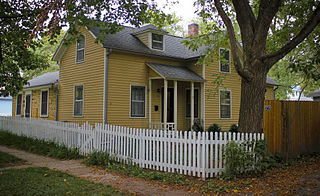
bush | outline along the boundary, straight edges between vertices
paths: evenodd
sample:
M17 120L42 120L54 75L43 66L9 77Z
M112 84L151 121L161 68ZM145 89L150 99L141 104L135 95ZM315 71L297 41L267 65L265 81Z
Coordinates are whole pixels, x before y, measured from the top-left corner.
M238 125L236 124L232 124L229 131L230 132L238 133L239 132L238 127Z
M215 123L213 124L210 126L209 125L208 132L221 132L222 131L220 125L219 125Z
M202 124L203 124L202 121L203 120L197 119L194 120L194 125L192 127L193 131L198 132L203 132L204 130Z
M238 145L236 142L232 141L226 145L225 150L223 155L226 161L226 170L224 174L224 178L233 178L247 172L257 172L262 171L271 167L277 166L277 163L270 153L267 152L267 144L265 140L258 140L260 141L244 142ZM251 151L247 150L250 148L254 150Z

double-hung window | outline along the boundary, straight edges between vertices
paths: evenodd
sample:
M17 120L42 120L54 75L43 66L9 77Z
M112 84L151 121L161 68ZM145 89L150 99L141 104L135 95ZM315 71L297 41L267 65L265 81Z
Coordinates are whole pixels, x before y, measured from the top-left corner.
M22 107L22 94L18 94L17 98L16 111L16 115L21 115Z
M83 85L76 85L74 91L74 116L76 116L81 117L83 114L83 106L84 96L83 89Z
M186 117L191 117L191 96L190 98L191 94L190 96L191 91L192 90L188 89L186 91ZM198 89L194 89L194 117L197 118L198 118L199 114L198 116L199 106L199 94Z
M225 118L227 119L231 118L231 92L228 90L220 90L220 118Z
M156 34L152 33L152 48L155 49L159 50L163 50L163 35Z
M221 72L230 73L230 50L222 48L220 48L220 70Z
M41 91L41 106L40 111L41 109L40 116L43 117L47 117L48 115L48 103L49 95L48 90L45 90Z
M81 36L77 37L77 45L76 58L76 62L82 62L84 61L85 53L85 37L83 35L79 35Z
M131 112L130 116L133 117L145 117L145 92L145 86L137 86L131 85Z

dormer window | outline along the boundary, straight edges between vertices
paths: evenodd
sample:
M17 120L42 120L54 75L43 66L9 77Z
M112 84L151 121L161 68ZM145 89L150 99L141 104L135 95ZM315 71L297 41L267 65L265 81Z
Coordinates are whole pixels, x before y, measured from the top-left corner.
M163 50L163 35L159 35L159 34L152 33L152 49Z
M84 62L84 57L85 53L84 48L85 50L85 37L82 35L80 35L77 39L77 47L76 60L77 64L79 62Z

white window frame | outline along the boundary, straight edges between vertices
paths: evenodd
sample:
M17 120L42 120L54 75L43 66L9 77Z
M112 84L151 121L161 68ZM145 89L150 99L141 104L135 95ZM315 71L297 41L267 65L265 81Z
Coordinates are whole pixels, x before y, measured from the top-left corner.
M230 60L231 56L230 49L225 48L221 48L220 46L219 51L219 69L221 73L228 73L230 74L231 72L231 58ZM229 70L226 72L227 71L222 71L221 68L221 49L226 50L224 51L229 51Z
M165 36L161 34L153 33L151 31L150 38L150 43L151 47L149 47L153 50L162 51L164 51L165 44L164 43ZM162 49L153 48L153 42L160 43L162 43ZM157 40L153 40L153 35L152 37L153 34L157 35L161 35L162 37L162 42Z
M85 93L84 88L84 84L75 84L73 90L73 117L80 118L82 118L84 115L84 91ZM76 87L79 87L77 86L82 86L83 93L82 102L83 102L82 105L82 114L80 115L75 115L75 103L76 99L75 101L76 91Z
M231 90L224 89L220 89L219 92L219 118L222 119L232 119L232 99ZM229 92L230 94L230 117L221 117L221 92Z
M22 115L23 101L23 93L18 93L16 100L16 107L15 116L21 116ZM18 103L18 96L21 95L20 108L20 114L17 114L17 111L18 107L17 109Z
M32 116L32 91L27 91L26 93L25 91L25 96L23 97L25 97L24 112L24 117L27 117L25 116L26 114L26 102L27 104L26 100L27 102L26 97L28 95L30 95L30 116L26 118L31 118Z
M81 35L78 36L76 41L76 45L75 49L76 48L75 63L81 63L85 61L85 52L86 40L86 36L81 34ZM81 36L85 37L84 38L84 47L80 49L78 49L78 38ZM83 50L83 60L78 60L78 52L79 50Z
M49 109L49 89L41 89L40 102L40 117L48 117ZM43 91L47 91L47 114L43 115L42 114L42 92L45 92Z
M145 85L134 84L130 84L130 89L129 104L129 117L132 118L146 118L147 114L146 116L147 110L147 86ZM144 104L145 102L144 107L145 107L144 112L144 116L138 117L130 115L132 114L131 111L131 104L132 88L133 86L140 87L144 87L145 89L145 97Z
M200 89L197 87L195 87L194 90L198 90L198 117L195 117L194 115L194 119L199 119L201 115L200 112L200 102L199 104L200 98ZM185 112L185 117L186 119L190 119L191 117L191 110L190 113L190 117L187 116L187 106L186 108L187 102L187 96L186 98L185 105L186 103L185 107L186 111L185 109L186 114ZM185 91L186 97L187 95L187 90L190 90L190 93L191 93L191 88L186 88ZM190 111L191 109L191 98L190 100ZM190 94L189 95L190 98Z

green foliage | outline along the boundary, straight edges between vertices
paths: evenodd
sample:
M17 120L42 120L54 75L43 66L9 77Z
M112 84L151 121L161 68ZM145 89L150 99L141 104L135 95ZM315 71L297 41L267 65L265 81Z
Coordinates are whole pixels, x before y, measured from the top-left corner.
M80 178L58 171L54 170L50 170L47 168L33 167L22 169L9 169L1 171L0 180L1 181L0 185L1 195L126 195L128 194L119 191L108 185L105 185L101 183L94 183L88 180Z
M239 132L238 127L238 125L236 124L232 124L230 127L229 131L231 132L238 133Z
M22 162L23 162L25 161L21 159L7 153L0 151L0 168L13 165L16 165Z
M79 150L75 148L71 149L66 146L57 144L53 141L50 141L52 142L36 139L30 138L23 136L18 136L14 134L8 132L2 131L0 131L0 145L3 145L27 151L38 154L55 158L60 159L76 159L81 158L83 157L79 154Z
M198 132L203 132L204 130L202 125L203 123L203 121L199 119L195 119L194 121L194 125L192 127L193 131Z
M150 20L151 25L152 24L159 27L163 27L161 28L166 31L171 35L180 36L184 37L186 34L182 25L178 24L182 22L182 17L178 16L176 12L173 12L173 13L166 16L166 17L167 18L163 17L162 18L163 21L159 25L159 17L155 16L154 19L152 16ZM165 20L163 20L163 19L167 19Z
M214 123L208 127L208 132L221 132L222 131L221 126L215 123Z
M271 167L278 166L277 162L273 158L271 154L267 152L267 144L265 140L258 140L260 141L244 142L239 144L234 141L232 141L227 144L223 155L226 161L226 170L222 177L229 179L234 178L242 174L249 172L258 172L262 171ZM252 151L248 150L252 148Z

